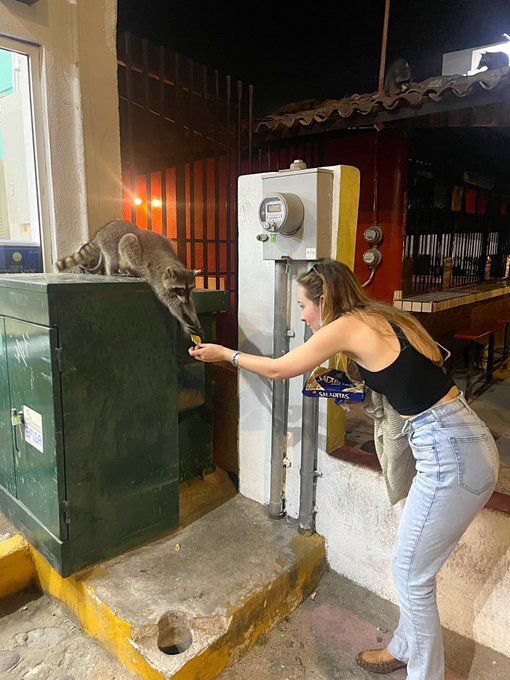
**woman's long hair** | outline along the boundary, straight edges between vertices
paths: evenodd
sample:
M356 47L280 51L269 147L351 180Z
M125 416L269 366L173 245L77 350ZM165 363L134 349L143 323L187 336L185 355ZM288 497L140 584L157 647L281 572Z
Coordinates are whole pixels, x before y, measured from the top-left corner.
M382 318L399 326L411 345L437 365L443 365L443 357L437 344L426 330L412 314L398 309L389 304L370 299L354 274L345 264L332 259L324 259L315 264L309 271L298 278L298 283L305 289L307 297L318 306L323 295L322 312L322 322L327 324L346 314L356 316L375 329L374 317ZM382 335L391 335L380 330L376 331Z

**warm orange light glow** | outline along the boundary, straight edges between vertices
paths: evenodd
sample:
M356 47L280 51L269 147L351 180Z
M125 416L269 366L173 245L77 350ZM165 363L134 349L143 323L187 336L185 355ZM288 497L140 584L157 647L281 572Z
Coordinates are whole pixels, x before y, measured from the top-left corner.
M138 197L137 197L133 199L133 201L134 205L138 206L142 204L142 199Z
M161 199L157 198L155 198L151 200L151 206L155 208L159 208L162 206L162 202Z

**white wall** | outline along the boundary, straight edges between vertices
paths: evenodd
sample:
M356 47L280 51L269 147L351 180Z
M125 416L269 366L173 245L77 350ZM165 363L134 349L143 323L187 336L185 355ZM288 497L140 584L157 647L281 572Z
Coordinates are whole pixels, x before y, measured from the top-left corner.
M51 271L51 264L57 257L71 252L108 220L121 214L121 182L116 43L117 0L42 0L31 6L11 0L4 0L0 5L0 23L2 34L17 41L25 41L40 46L42 95L41 110L44 156L40 154L39 161L45 167L47 185L43 187L48 213L43 216L45 223L46 268Z
M484 67L478 71L478 66L481 57L484 52L504 52L510 56L510 41L506 40L500 43L493 43L481 46L474 47L444 54L442 61L442 75L472 75L481 71L488 70Z
M325 537L329 564L334 570L383 597L396 602L390 570L391 555L402 505L390 506L382 476L375 471L333 458L325 453L325 400L321 400L320 408L316 530ZM443 625L460 634L510 656L510 516L485 509L473 523L440 573L438 581L438 595ZM258 220L258 205L263 196L261 175L249 175L239 179L239 350L272 356L273 344L274 262L262 260L262 244L255 239L262 230ZM265 505L270 497L271 426L271 383L242 369L239 376L240 421L239 437L240 493ZM289 411L289 456L291 465L287 472L286 507L289 516L297 518L299 514L299 488L301 405L302 378L290 380ZM296 335L290 346L302 342L304 330L293 294L291 327ZM338 188L341 174L337 165L334 178ZM301 268L293 264L293 281Z

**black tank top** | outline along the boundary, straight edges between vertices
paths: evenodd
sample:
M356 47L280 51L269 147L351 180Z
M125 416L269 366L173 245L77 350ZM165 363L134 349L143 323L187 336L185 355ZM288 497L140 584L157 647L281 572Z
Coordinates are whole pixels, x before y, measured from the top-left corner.
M428 409L444 396L454 384L453 380L450 375L446 374L443 368L436 365L412 346L398 326L391 324L400 342L400 353L393 363L380 371L372 372L357 364L360 374L367 387L386 396L391 406L400 414L408 416L415 415Z

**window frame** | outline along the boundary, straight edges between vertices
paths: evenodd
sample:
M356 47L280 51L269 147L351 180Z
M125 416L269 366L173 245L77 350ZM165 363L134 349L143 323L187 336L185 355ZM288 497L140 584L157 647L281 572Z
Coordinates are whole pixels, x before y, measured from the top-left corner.
M43 49L41 45L8 36L0 32L0 49L11 51L26 56L28 60L29 84L30 89L29 93L31 110L33 167L39 217L41 255L43 272L51 272L53 268L54 235L53 204L53 189L50 182L51 175L49 163L49 130L46 103L46 92L43 68Z

